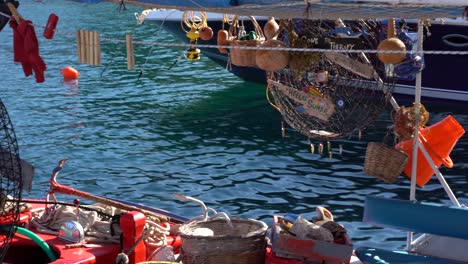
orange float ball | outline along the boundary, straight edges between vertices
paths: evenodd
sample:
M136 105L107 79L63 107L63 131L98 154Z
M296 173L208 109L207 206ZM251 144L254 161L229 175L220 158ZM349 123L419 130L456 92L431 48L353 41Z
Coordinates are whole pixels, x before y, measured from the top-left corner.
M64 79L75 79L79 78L80 74L77 70L70 66L67 66L61 70L61 74L63 75Z
M199 30L199 35L200 39L205 40L203 41L207 41L209 40L213 37L214 33L211 27L207 26L203 27Z
M400 39L396 38L387 38L381 42L377 48L377 51L399 51L403 53L385 53L377 52L377 55L380 61L386 64L397 64L403 61L405 57L405 55L406 47L405 45Z
M396 53L387 53L377 52L377 56L382 63L389 64L397 64L403 61L405 57L406 46L400 39L396 37L395 20L394 18L390 18L388 22L388 30L387 39L383 40L377 47L377 51L400 51Z

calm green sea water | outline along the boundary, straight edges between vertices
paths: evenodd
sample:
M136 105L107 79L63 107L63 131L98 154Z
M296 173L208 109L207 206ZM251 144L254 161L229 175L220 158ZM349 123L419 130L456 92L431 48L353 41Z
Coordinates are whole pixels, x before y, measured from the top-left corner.
M171 193L180 193L204 200L209 206L234 216L257 218L270 223L272 215L290 212L312 217L316 206L327 206L335 215L336 220L344 225L357 245L380 245L385 241L389 247L402 247L405 233L391 230L374 228L361 222L363 201L366 195L380 195L388 197L408 197L409 181L402 177L394 184L385 184L362 173L366 144L370 141L381 141L390 122L389 114L385 113L374 125L364 132L361 141L357 137L331 142L333 157L310 153L307 138L288 130L286 139L281 137L279 114L269 106L265 98L265 86L244 82L204 57L195 63L182 59L170 70L171 65L183 53L183 48L170 48L140 44L135 45L137 70L128 71L126 66L124 34L133 32L135 39L141 41L178 41L150 24L136 26L133 14L143 9L127 6L127 12L118 12L116 5L105 3L90 5L67 1L50 0L36 1L22 1L19 10L24 17L33 21L39 38L41 55L47 63L46 82L38 85L32 77L24 77L21 66L13 63L12 31L7 25L0 34L0 62L1 98L7 107L15 128L22 158L30 161L36 168L33 191L24 195L28 197L41 198L46 194L50 174L60 158L70 158L59 178L59 182L81 190L116 198L126 199L165 209L190 217L200 214L200 209L175 199ZM465 135L457 144L451 156L455 163L454 169L441 169L461 202L468 204L467 182L468 140ZM78 28L101 32L103 66L78 65L74 33ZM425 105L431 113L431 122L436 122L451 113L467 129L468 111L449 106ZM422 201L447 202L447 197L435 178L417 194ZM57 34L52 41L42 38L43 28L51 11L60 17ZM64 82L59 70L68 65L80 70L81 78L75 83ZM341 156L338 149L340 144L344 147ZM140 68L144 69L142 76L138 78ZM69 202L74 198L64 196Z

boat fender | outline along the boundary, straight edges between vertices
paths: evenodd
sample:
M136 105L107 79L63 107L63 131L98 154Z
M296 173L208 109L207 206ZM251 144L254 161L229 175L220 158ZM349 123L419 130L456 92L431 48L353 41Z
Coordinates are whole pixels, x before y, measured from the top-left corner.
M229 45L229 40L228 42L229 36L229 34L227 30L219 30L217 34L217 45L220 46L224 46ZM226 48L218 48L219 52L223 53L227 53L228 52Z
M46 253L48 257L51 261L52 262L56 260L56 258L55 254L48 244L41 238L37 235L29 230L21 227L15 227L17 233L25 236L29 238L33 241Z

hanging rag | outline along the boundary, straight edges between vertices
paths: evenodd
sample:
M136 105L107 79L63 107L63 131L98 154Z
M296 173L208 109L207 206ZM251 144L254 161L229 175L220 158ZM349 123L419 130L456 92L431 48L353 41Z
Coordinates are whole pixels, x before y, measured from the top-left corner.
M43 60L39 54L39 46L38 42L32 21L28 20L22 20L18 23L14 20L10 20L10 26L13 30L14 61L21 63L26 77L34 73L37 83L41 83L45 81L44 74L45 69L46 71L46 65Z
M18 31L18 24L14 19L10 20L10 27L12 28L13 34L13 46L14 58L14 62L18 62L21 63L24 72L26 77L30 75L32 75L32 68L28 62L27 59L27 55L24 48L24 38L22 34Z
M29 64L34 72L35 77L37 83L41 83L45 81L44 75L44 71L47 69L46 65L41 57L39 53L39 45L34 28L32 21L28 20L21 20L18 26L18 30L23 37L24 40L23 45L24 51L26 54L26 59Z

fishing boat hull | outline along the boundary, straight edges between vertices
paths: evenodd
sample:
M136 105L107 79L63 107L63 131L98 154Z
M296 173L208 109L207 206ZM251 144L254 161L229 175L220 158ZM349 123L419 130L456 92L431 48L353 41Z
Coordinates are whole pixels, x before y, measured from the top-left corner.
M149 260L161 247L149 246L146 242L144 247L135 246L143 243L138 242L138 229L142 229L144 225L144 217L138 212L130 212L120 217L120 224L122 228L121 243L112 243L103 241L95 242L90 241L76 242L64 240L61 235L46 233L36 228L34 222L38 220L33 217L52 204L47 200L26 199L24 201L33 207L21 213L20 221L16 224L26 231L17 232L13 238L2 263L37 263L72 264L85 263L89 264L100 263L115 263L122 251L128 253L129 263L139 263L145 261L156 263ZM308 263L295 258L288 258L280 257L275 254L269 245L265 250L264 263L271 264L299 264ZM166 236L166 245L163 247L170 247L175 256L179 255L182 244L182 240L179 233L175 232ZM166 211L135 203L111 199L122 204L163 215ZM167 212L166 217L171 217L171 225L176 226L182 224L182 220L188 220L181 216ZM355 255L350 258L354 264L361 263ZM131 220L132 225L127 225L122 222L124 217ZM169 261L167 260L159 259L158 261ZM125 243L126 240L130 240L130 243ZM129 213L131 217L126 217Z
M191 219L160 209L122 200L109 198L74 189L57 182L57 177L67 159L62 159L53 171L50 180L50 188L44 200L21 198L19 221L14 222L15 233L9 244L9 248L3 259L3 263L53 263L57 264L92 263L126 263L130 264L157 261L174 261L181 256L183 264L189 258L204 259L210 263L216 258L223 257L228 253L235 259L242 255L243 263L257 263L280 264L294 264L307 263L292 257L285 258L277 256L271 245L267 243L267 226L264 222L251 219L243 219L231 217L224 213L218 213L197 199L179 194L174 194L177 199L199 203L204 213L200 216ZM72 204L58 200L54 194L63 194L75 197ZM91 205L83 205L77 197L96 202ZM316 257L321 257L319 249L310 248ZM12 223L2 219L1 226L11 226ZM359 263L356 257L349 254L347 260L353 259ZM351 240L346 240L348 248L352 250ZM216 246L216 250L207 250L211 246ZM223 235L225 229L230 229ZM327 243L333 246L336 243Z
M18 226L22 226L25 231L17 232L13 238L6 255L3 260L3 263L69 263L115 263L118 254L122 252L122 244L102 241L98 242L86 242L80 243L66 240L59 235L40 231L34 225L33 216L44 209L46 206L50 206L50 202L43 200L28 200L32 208L26 211L21 213ZM175 234L167 236L167 244L173 247L176 252L180 249L180 237ZM138 216L135 226L129 226L123 228L123 237L130 237L134 235L133 231L138 228ZM134 255L141 255L141 249L135 248ZM145 246L145 255L150 252L149 248ZM142 206L146 210L153 210L153 208ZM51 260L50 254L55 255L55 260ZM158 209L154 209L154 212L162 212ZM174 220L173 224L178 223L178 220ZM136 204L128 203L131 206ZM181 217L178 219L185 219ZM44 248L45 244L47 248Z
M466 80L466 67L468 63L466 56L454 55L424 54L425 66L422 76L422 96L425 102L430 101L444 101L454 103L462 103L468 101L468 83ZM450 51L468 51L468 21L458 20L444 20L444 23L431 23L430 32L425 38L424 43L424 50ZM242 79L250 82L266 84L266 72L256 67L244 67L233 65L228 65L228 58L226 54L221 53L215 48L201 48L201 56L205 56L228 70ZM155 9L148 12L143 21L157 24L180 40L188 43L188 40L184 32L181 28L180 22L182 15L181 11L175 10ZM407 81L399 80L394 91L394 95L399 99L413 99L415 90L415 80ZM209 25L215 33L222 28L222 14L209 13L208 18ZM208 41L199 41L200 44L216 45L216 37ZM257 17L257 20L262 27L268 18L265 17ZM414 21L408 21L410 28L416 28ZM245 19L244 23L249 23L249 19Z

